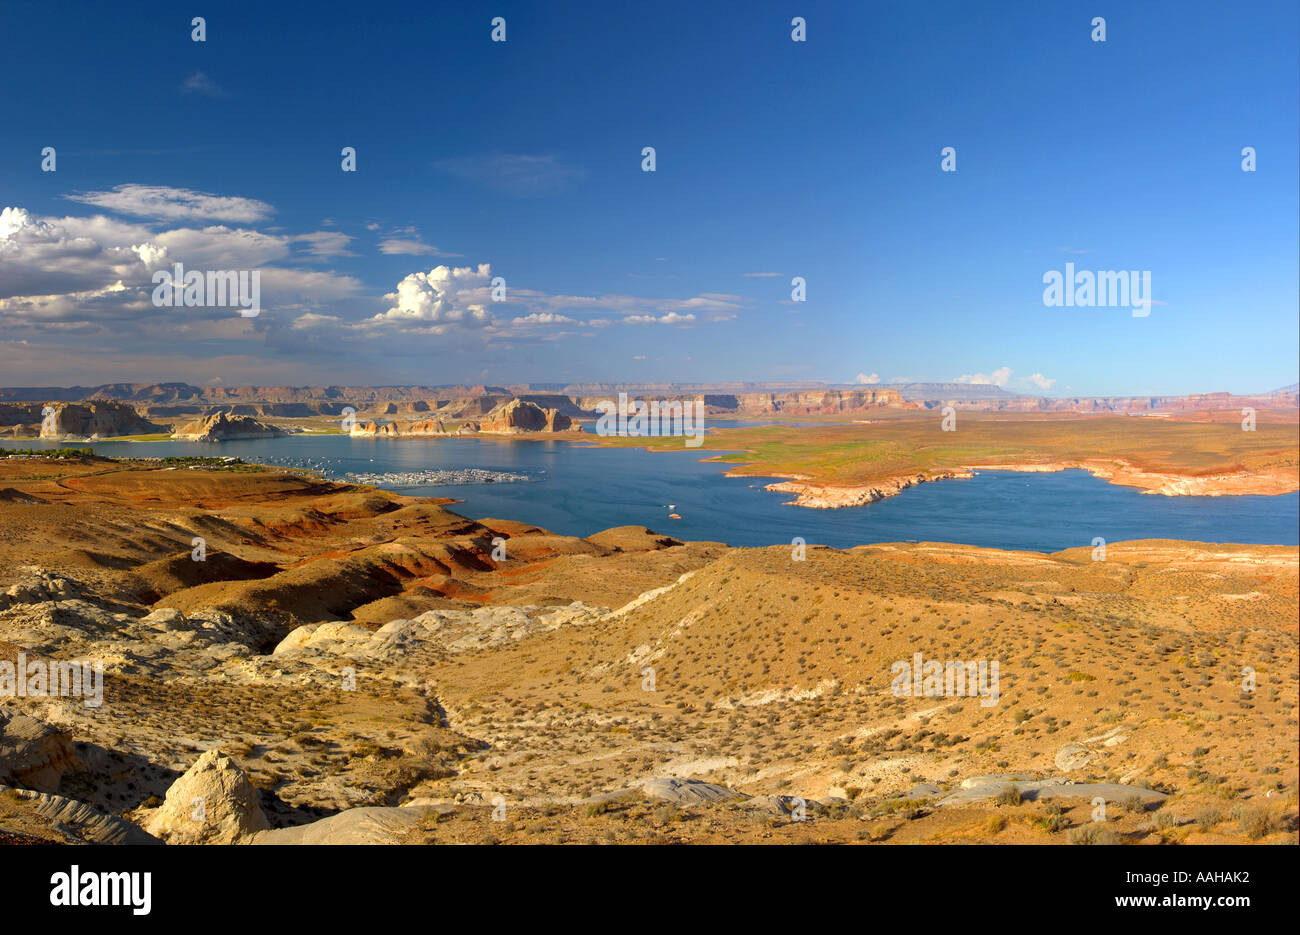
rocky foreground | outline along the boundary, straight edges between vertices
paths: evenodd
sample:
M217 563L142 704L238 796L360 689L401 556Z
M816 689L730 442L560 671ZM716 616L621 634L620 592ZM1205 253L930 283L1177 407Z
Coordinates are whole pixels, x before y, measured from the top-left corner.
M0 592L0 839L13 840L197 843L387 843L533 841L1166 843L1297 842L1298 550L1167 542L1110 543L1104 562L1082 549L1047 555L930 544L870 546L851 550L731 549L624 527L577 540L506 520L467 521L436 501L268 472L158 471L93 460L1 461ZM101 663L102 696L6 692L5 672L19 664ZM951 692L920 679L922 660L998 663L995 692ZM897 666L916 663L919 677L901 692Z

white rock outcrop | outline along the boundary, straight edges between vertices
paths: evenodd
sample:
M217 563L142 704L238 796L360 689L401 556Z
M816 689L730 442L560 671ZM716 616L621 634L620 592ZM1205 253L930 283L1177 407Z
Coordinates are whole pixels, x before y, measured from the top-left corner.
M145 821L145 831L172 844L223 844L246 843L255 833L269 829L269 824L259 804L259 794L240 767L232 759L215 750L206 751L168 790L163 804Z

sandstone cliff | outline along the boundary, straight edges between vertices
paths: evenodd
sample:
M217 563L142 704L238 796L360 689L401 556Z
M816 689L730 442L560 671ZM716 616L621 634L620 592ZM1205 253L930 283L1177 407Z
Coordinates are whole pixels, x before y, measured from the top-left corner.
M85 403L58 403L42 409L39 437L43 439L53 439L85 440L94 437L105 438L119 436L159 433L166 431L166 427L152 423L139 416L133 407L124 403L109 401L98 401Z
M284 430L248 417L223 412L186 423L175 429L172 435L174 439L208 442L217 442L233 439L249 439L275 437L289 434Z
M706 415L730 417L789 415L850 414L886 406L915 408L915 404L907 403L896 389L870 388L857 390L820 390L732 394L628 393L629 400L637 399L645 401L651 399L690 402L700 399L704 401ZM618 397L615 393L608 396L582 396L575 399L580 410L593 413L601 402L616 402Z
M570 417L553 408L543 409L534 403L518 399L514 399L493 409L483 420L479 429L482 433L495 434L515 434L541 432L550 433L568 431L574 427Z
M373 420L355 423L350 430L351 436L372 437L418 437L463 435L477 431L479 425L474 422L467 422L456 425L450 425L440 420L432 419L419 421L379 423Z

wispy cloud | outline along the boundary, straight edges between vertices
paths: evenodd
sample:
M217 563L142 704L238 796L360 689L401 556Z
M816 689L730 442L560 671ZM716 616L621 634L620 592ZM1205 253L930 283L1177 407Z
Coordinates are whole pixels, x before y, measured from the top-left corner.
M67 200L99 207L116 213L171 221L182 220L212 220L242 223L251 223L266 219L274 210L265 202L243 197L219 196L183 188L137 184L122 184L108 191L83 192L64 196Z
M339 232L327 232L323 231L297 235L290 238L293 242L305 244L307 254L317 257L357 256L346 248L353 237Z
M228 93L209 78L203 71L196 71L181 84L181 90L186 93L198 94L216 99L228 98Z
M484 155L442 159L434 163L435 169L448 175L482 184L493 190L512 195L529 196L561 191L586 178L586 170L565 165L554 155L509 154L497 152Z
M695 314L680 314L676 312L670 312L660 315L633 315L624 317L623 322L629 324L652 324L685 325L695 322L696 318Z
M426 255L453 258L462 257L463 254L447 252L424 242L415 227L407 227L393 231L379 243L380 252L386 255Z

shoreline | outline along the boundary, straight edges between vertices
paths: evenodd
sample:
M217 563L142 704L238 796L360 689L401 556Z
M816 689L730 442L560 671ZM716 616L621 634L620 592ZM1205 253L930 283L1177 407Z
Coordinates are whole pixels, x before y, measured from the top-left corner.
M779 474L766 475L726 472L727 477L777 477L783 479L764 486L765 490L796 495L787 505L814 509L835 509L869 504L890 497L919 484L952 479L972 479L977 471L1003 471L1023 473L1053 473L1070 470L1082 470L1113 485L1140 489L1142 493L1166 496L1283 496L1300 490L1295 478L1282 471L1255 473L1245 471L1204 475L1144 471L1127 462L1115 460L1069 461L967 465L961 468L890 477L860 485L834 485L817 483L807 476Z
M761 463L749 462L721 471L726 478L778 479L762 487L767 491L795 495L786 505L815 509L837 509L868 505L899 494L912 487L941 480L971 479L977 471L1004 471L1024 473L1050 473L1080 469L1110 484L1141 489L1142 493L1166 496L1281 496L1300 490L1300 478L1283 467L1259 472L1239 471L1200 474L1145 470L1122 458L1100 458L1014 462L970 463L954 468L893 475L854 484L824 484L805 474L763 473ZM585 447L630 448L651 453L672 453L671 449L655 443L669 436L646 437L647 444L630 446L605 443L602 436L583 432L529 433L483 433L386 436L320 432L297 432L284 435L229 440L258 440L324 437L328 435L386 441L408 438L472 439L507 441L562 441ZM95 440L3 438L4 442L47 442L53 444L140 443L197 442L172 437L161 439L122 436ZM696 459L701 463L720 463L723 455L754 453L752 449L738 448ZM759 472L749 473L738 468L756 466ZM695 449L683 448L683 453L692 453Z

